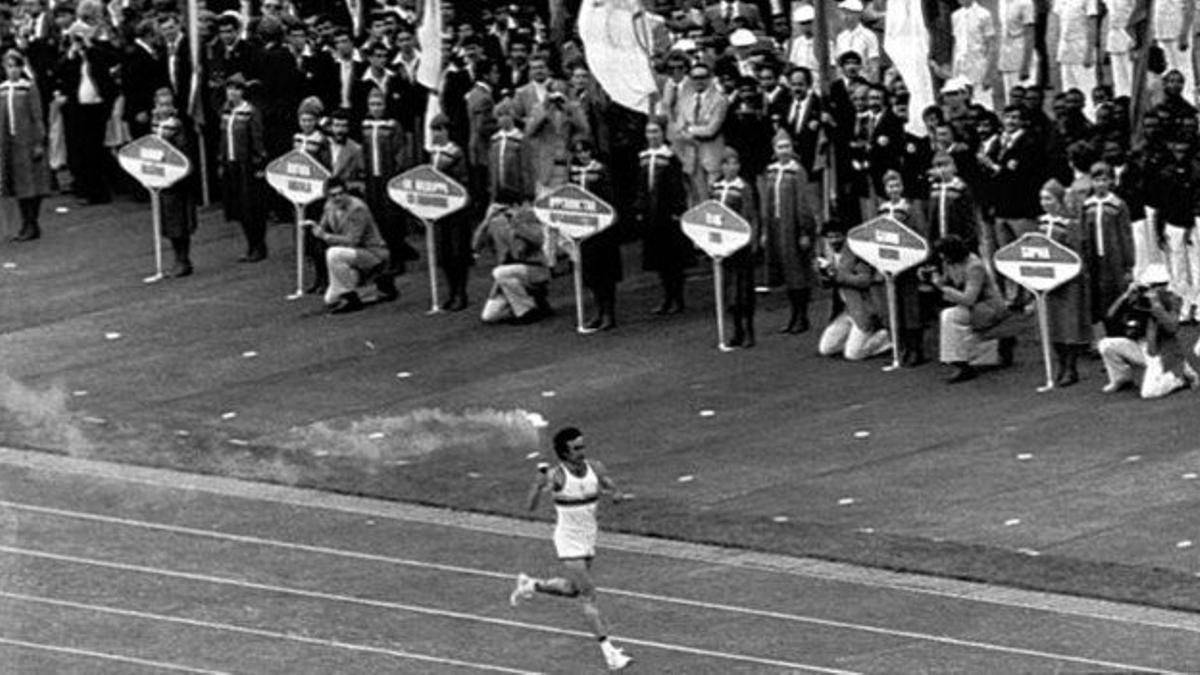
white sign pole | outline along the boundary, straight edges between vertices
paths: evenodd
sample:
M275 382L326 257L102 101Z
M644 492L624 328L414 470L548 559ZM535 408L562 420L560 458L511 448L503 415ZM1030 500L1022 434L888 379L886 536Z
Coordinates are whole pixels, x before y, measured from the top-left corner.
M148 284L160 281L164 278L163 269L163 258L161 236L161 210L160 191L156 188L150 188L151 203L156 272L154 275L144 278L143 281Z
M304 207L298 203L293 203L295 211L296 251L296 291L285 298L290 301L303 297L304 293L304 280L303 276L304 266L305 243L304 220Z
M1054 389L1053 368L1051 361L1051 344L1050 340L1048 311L1046 297L1048 292L1042 291L1035 291L1036 310L1039 318L1039 330L1041 339L1046 378L1046 384L1036 390L1041 394Z
M582 270L582 239L573 239L573 248L571 252L577 323L577 333L582 334L589 334L596 331L585 327Z
M715 255L712 259L714 274L714 287L718 336L718 349L723 352L729 352L734 350L727 345L725 335L724 284L723 273L723 257Z
M884 272L889 315L889 325L891 337L893 362L881 369L886 372L890 372L900 368L900 353L898 319L898 302L895 284L895 277L894 273Z
M433 315L441 313L438 281L437 276L436 246L434 226L437 221L421 218L421 222L425 226L426 236L427 259L431 294L431 308L426 314Z

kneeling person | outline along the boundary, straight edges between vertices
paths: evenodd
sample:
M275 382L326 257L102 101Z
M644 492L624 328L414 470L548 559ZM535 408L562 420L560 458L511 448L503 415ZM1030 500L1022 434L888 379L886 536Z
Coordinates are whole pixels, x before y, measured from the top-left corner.
M519 198L512 190L502 189L495 203L474 235L472 248L477 252L492 251L498 265L491 271L494 282L481 314L482 322L493 323L507 320L528 321L541 317L546 311L544 300L539 299L550 276L543 252L542 227L530 207L518 206Z
M375 281L381 300L390 301L398 296L392 277L381 273L390 256L369 208L364 201L347 193L345 182L336 176L327 180L325 209L319 224L307 223L312 229L312 235L327 247L324 253L329 275L329 284L324 297L327 306L332 313L343 313L362 309L362 302L356 290L362 278L377 274Z
M873 269L847 248L845 225L839 221L830 221L824 228L829 257L821 259L824 283L833 288L833 318L823 332L819 344L819 352L825 356L843 355L847 360L861 360L890 351L892 346L888 330L883 327L881 304L876 298Z

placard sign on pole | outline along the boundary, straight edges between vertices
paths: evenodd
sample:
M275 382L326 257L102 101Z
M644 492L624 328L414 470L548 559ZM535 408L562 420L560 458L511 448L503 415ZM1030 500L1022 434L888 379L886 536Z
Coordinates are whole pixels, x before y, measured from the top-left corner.
M1079 255L1064 245L1041 233L1028 233L997 251L993 258L996 271L1034 293L1038 315L1046 379L1046 383L1037 389L1040 393L1054 389L1053 371L1046 297L1049 292L1078 276L1082 269L1082 261Z
M891 371L900 367L898 323L898 312L895 282L896 275L922 263L928 258L930 249L926 239L890 216L878 216L850 230L847 234L847 245L852 252L884 275L886 286L893 355L893 361L882 370Z
M268 164L265 171L267 183L282 196L293 204L296 218L296 291L286 297L289 301L303 297L304 235L303 226L304 220L304 207L323 197L326 181L332 174L320 162L302 150L293 150L277 158Z
M615 219L615 211L611 205L578 185L568 184L552 190L533 202L535 216L545 225L556 230L573 242L569 252L572 258L577 324L577 333L584 334L595 332L585 327L582 291L582 242L612 225Z
M151 202L156 271L154 275L142 279L146 283L154 283L164 278L161 239L161 209L160 190L170 187L187 176L191 169L191 163L185 154L157 135L151 134L128 143L118 151L118 163L151 193Z
M425 227L428 268L430 281L432 306L428 314L441 313L437 275L436 247L434 231L437 221L465 207L469 200L466 189L453 179L429 165L421 165L392 178L388 184L388 194L392 201L419 219Z
M752 237L752 229L749 223L739 214L717 200L708 200L685 212L681 218L681 226L684 234L699 248L711 257L713 266L718 336L718 349L722 351L733 351L727 345L725 336L723 260L749 244Z

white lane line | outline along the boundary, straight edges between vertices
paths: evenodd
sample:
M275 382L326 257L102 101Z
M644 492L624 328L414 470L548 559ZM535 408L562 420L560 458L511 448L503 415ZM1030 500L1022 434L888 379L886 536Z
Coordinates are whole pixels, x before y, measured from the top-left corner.
M518 670L487 664L476 663L364 645L251 628L229 624L138 611L24 594L0 591L0 598L102 613L146 620L158 621L214 630L296 642L323 647L341 649L399 658L515 675L540 675L535 671ZM189 672L204 673L221 672L195 670Z
M6 645L35 650L55 652L104 660L156 668L168 671L190 673L205 675L230 675L229 671L220 671L196 668L173 663L151 660L83 649L0 637L0 645Z
M881 627L801 615L614 588L602 587L599 591L611 595L730 613L910 639L972 649L1144 672L1165 672L1151 667L1130 665L1058 653ZM350 550L304 544L138 520L17 503L0 500L0 507L151 530L254 545L273 547L316 554L510 581L514 574L474 568L393 557Z
M255 590L427 615L580 638L595 639L590 633L429 607L272 585L208 575L175 571L152 567L113 562L5 546L0 546L0 552L10 554L117 570ZM820 673L828 675L861 675L854 671L827 668L792 662L690 647L614 635L614 639L619 642L669 651L806 672ZM0 591L0 597L8 595Z
M814 559L733 549L681 541L603 532L598 547L633 555L650 556L823 581L975 603L1200 634L1200 621L1193 614L1111 601L1010 588L969 581L885 570ZM485 533L490 536L546 539L552 527L546 523L382 500L258 482L92 460L0 447L0 464L177 491L190 491L228 498L287 505L313 511L328 511Z

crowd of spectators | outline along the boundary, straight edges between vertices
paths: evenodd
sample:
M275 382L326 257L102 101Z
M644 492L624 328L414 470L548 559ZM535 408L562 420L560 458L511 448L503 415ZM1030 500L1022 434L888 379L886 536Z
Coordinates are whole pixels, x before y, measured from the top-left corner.
M725 262L735 328L731 346L754 346L756 294L782 290L790 310L783 334L810 331L809 303L818 287L833 289L835 313L820 341L820 353L857 360L890 351L894 334L907 367L926 362L926 344L936 332L940 360L955 366L952 383L975 378L981 365L1009 365L1029 312L1029 293L996 275L991 255L1026 233L1041 232L1079 253L1084 272L1049 297L1058 386L1075 384L1081 354L1102 354L1113 391L1142 376L1144 396L1198 384L1178 342L1179 325L1195 323L1200 296L1198 113L1193 104L1192 3L1155 2L1146 52L1132 36L1133 0L1008 0L997 14L972 0L923 0L936 102L920 110L881 38L888 8L878 1L846 0L819 8L805 2L646 2L643 46L660 86L650 111L634 111L615 104L591 74L581 39L548 25L544 6L445 2L442 45L418 45L415 1L270 0L229 7L210 1L201 17L200 63L192 63L181 7L173 0L24 2L0 28L7 81L0 85L0 191L21 201L21 242L40 237L39 198L60 188L91 204L111 200L113 148L147 133L168 136L202 167L176 195L170 235L177 256L173 277L192 273L187 241L203 185L244 230L246 263L265 259L268 222L292 222L292 207L265 187L264 165L293 148L305 150L332 171L331 198L307 211L315 292L337 313L360 310L359 286L373 280L383 301L397 297L393 280L419 253L408 243L421 226L387 198L386 180L411 167L429 163L469 188L471 205L437 225L436 254L449 293L443 310L468 308L471 267L486 254L496 261L481 311L484 321L532 321L549 312L545 290L574 252L572 243L541 227L531 213L531 200L566 182L582 186L616 207L617 225L581 245L583 272L594 310L586 330L614 330L623 247L640 241L643 269L656 272L663 288L658 315L683 312L686 273L698 255L678 222L686 208L714 198L741 214L755 230L751 246ZM898 277L898 324L891 327L880 278L843 244L846 229L885 214L923 235L937 252L930 264ZM438 91L422 86L417 74L428 49L441 49L445 60ZM814 21L829 16L830 45L819 49ZM1136 53L1148 57L1147 76L1137 76Z

